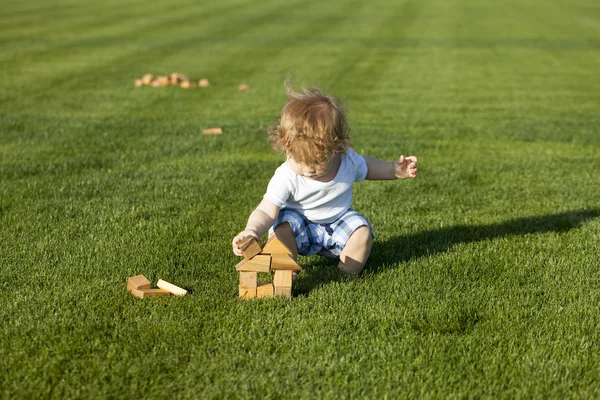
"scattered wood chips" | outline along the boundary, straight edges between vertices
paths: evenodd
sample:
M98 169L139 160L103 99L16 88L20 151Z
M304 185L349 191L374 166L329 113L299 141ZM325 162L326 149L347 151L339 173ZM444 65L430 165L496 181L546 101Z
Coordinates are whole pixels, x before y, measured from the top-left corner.
M176 72L174 72L169 75L165 75L155 76L150 73L144 74L142 78L134 80L134 86L137 87L148 86L155 87L178 86L182 88L193 88L197 86L201 87L205 87L209 86L209 82L207 78L200 79L197 83L186 76Z
M203 130L203 134L214 134L218 135L222 134L222 128L218 127L219 128L208 128Z

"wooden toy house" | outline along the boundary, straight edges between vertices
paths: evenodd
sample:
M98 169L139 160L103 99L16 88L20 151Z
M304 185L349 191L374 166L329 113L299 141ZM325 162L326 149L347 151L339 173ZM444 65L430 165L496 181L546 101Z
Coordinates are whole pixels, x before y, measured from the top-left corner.
M240 271L239 297L244 299L280 296L288 298L292 298L292 290L293 272L303 270L291 256L291 251L273 234L261 249L256 240L252 238L241 245L245 259L236 265L236 270ZM272 272L274 273L272 283L257 285L258 272Z

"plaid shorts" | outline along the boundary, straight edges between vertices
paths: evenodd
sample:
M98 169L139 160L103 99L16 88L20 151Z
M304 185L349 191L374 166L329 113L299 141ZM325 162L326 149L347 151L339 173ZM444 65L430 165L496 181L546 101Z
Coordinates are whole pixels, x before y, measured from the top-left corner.
M355 211L350 209L338 219L331 223L321 224L310 221L305 216L295 209L284 207L279 211L279 215L269 233L271 235L276 227L282 223L288 222L295 237L298 250L298 254L305 256L316 254L328 257L337 258L340 254L349 238L356 229L364 225L369 227L372 236L374 237L373 229L369 223L362 215Z

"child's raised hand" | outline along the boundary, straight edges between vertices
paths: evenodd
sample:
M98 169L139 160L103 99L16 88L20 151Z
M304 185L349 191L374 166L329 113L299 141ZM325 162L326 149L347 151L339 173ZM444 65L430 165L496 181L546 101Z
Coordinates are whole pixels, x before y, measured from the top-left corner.
M409 178L415 178L417 175L417 157L415 156L404 157L402 154L399 159L395 161L394 165L395 169L395 174L396 178L400 179Z
M238 256L243 256L242 249L238 246L242 243L248 238L251 237L255 238L256 240L260 240L259 239L254 231L249 230L245 230L241 232L233 239L232 243L233 253Z

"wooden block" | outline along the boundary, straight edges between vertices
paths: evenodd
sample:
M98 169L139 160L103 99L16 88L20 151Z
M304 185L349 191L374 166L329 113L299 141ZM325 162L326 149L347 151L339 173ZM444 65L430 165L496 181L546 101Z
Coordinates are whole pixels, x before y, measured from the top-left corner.
M183 296L187 294L187 290L184 289L165 281L161 279L156 283L158 288L166 290L175 295L179 296Z
M211 84L209 84L209 80L205 78L199 80L198 85L201 87L207 87Z
M258 255L250 259L245 259L236 265L236 269L239 271L250 272L270 272L271 255Z
M144 81L141 79L136 79L134 82L134 86L137 87L142 87L144 85Z
M291 287L275 286L274 289L274 296L279 296L284 297L290 299L292 298L292 289Z
M268 283L260 285L257 288L257 296L258 298L269 297L273 297L274 295L274 288L272 283Z
M249 91L249 86L246 84L242 84L238 86L238 91L241 92L245 92Z
M248 299L256 297L257 293L257 289L255 288L246 288L242 286L239 286L239 297L241 298Z
M251 237L246 240L246 241L241 243L239 247L240 247L245 258L251 259L253 257L259 254L262 250L255 238Z
M222 128L208 128L203 130L203 134L218 134L218 135L222 134Z
M158 76L156 80L158 81L161 87L164 87L170 85L170 78L167 76Z
M170 78L171 84L177 84L182 82L183 81L189 81L189 79L187 76L180 74L176 72L174 72L170 74Z
M153 80L150 84L150 86L157 88L162 86L161 85L159 81L158 80Z
M289 270L276 270L274 276L273 281L273 285L276 287L292 287L292 281L293 271Z
M151 282L143 275L141 274L128 278L127 285L127 290L131 291L132 290L146 289L150 289L151 285Z
M183 81L180 83L180 87L183 88L190 88L191 86L189 81Z
M289 255L293 253L277 238L276 234L272 234L267 241L263 247L262 254L271 254L280 253Z
M150 85L154 78L154 77L152 74L148 73L143 75L142 80L145 85Z
M235 267L237 271L245 271L244 268L247 263L250 260L245 258L243 260L238 263ZM247 272L252 272L250 271L249 271Z
M286 254L278 253L274 253L276 254L271 254L271 270L284 270L297 271L301 271L302 269L293 259L290 255Z
M257 272L240 271L240 281L239 285L246 288L257 288Z
M131 294L136 297L142 298L160 296L169 296L170 292L166 290L162 289L133 289L135 290L131 290Z

